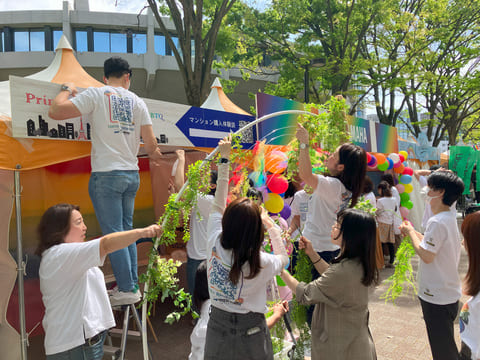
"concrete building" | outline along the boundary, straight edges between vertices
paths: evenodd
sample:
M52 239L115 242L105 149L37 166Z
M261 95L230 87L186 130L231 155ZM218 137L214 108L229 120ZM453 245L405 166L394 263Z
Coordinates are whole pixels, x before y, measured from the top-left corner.
M126 59L133 69L132 85L131 89L140 96L155 99L178 103L187 104L182 78L175 60L163 34L162 34L150 9L146 9L140 14L90 12L88 0L74 0L73 9L69 2L64 1L62 10L5 11L0 13L0 68L0 81L8 80L8 75L25 76L34 73L48 66L54 57L54 50L62 34L65 34L76 52L77 59L87 72L98 80L102 81L104 60L114 54ZM253 75L249 81L243 81L239 70L222 71L221 77L240 82L233 93L228 95L232 101L248 112L250 107L254 105L254 100L248 96L249 92L255 93L265 86L266 81L276 81L276 76L259 76ZM165 22L172 35L176 35L172 22L166 17Z

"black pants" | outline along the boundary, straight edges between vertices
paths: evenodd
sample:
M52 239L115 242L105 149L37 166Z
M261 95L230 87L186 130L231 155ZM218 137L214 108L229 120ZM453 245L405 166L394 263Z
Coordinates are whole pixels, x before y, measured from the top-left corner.
M393 243L383 243L382 245L382 249L385 256L386 255L388 250L388 252L390 257L389 264L393 264L394 263L395 255L395 248Z
M459 357L459 353L455 342L454 333L454 326L453 324L458 312L459 301L451 304L441 305L433 304L420 299L424 319L427 331L432 354L434 360L457 360Z

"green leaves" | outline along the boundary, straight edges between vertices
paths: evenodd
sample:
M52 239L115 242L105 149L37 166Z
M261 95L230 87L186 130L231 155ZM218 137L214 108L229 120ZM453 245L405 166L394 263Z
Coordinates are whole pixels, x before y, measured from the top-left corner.
M391 301L393 304L397 298L405 292L407 293L412 292L412 295L418 294L416 288L414 274L411 262L412 257L415 255L415 251L409 237L404 237L396 253L395 266L394 274L384 281L390 286L387 290L380 298L385 300L386 302Z

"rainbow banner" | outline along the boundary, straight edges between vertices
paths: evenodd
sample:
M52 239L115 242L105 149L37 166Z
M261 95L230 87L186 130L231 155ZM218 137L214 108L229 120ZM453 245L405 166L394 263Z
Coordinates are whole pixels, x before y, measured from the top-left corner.
M394 127L355 117L351 117L347 119L349 130L352 137L352 142L357 145L360 146L369 152L375 152L387 154L392 152L397 153L398 151L398 142L397 129Z
M297 118L300 115L292 114L288 114L271 118L259 123L257 131L259 140L266 140L266 144L275 145L286 145L292 141L295 137ZM298 102L262 93L256 93L256 109L258 118L275 112L289 110L304 110L304 105Z

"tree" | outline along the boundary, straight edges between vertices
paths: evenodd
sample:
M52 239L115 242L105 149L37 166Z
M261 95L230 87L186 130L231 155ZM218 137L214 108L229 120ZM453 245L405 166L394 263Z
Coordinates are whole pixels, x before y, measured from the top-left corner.
M423 52L423 56L412 59L412 65L420 71L404 74L405 85L400 88L405 97L410 117L410 127L412 132L416 137L420 133L422 125L427 127L427 136L435 147L448 133L450 145L456 144L456 139L462 123L465 119L480 110L476 104L477 94L480 89L479 76L478 72L470 72L466 74L463 70L467 67L469 63L480 56L480 2L477 0L470 2L444 0L440 1L428 0L423 15L426 31L425 36L428 46ZM423 121L419 121L419 112L423 107L429 118Z
M156 0L148 0L149 5L174 55L184 82L184 87L188 103L193 106L200 106L209 93L212 80L212 68L215 56L216 44L223 20L237 0L198 0L194 2L190 0L159 0L158 4ZM162 17L168 14L173 23L178 37L178 45L176 45Z

